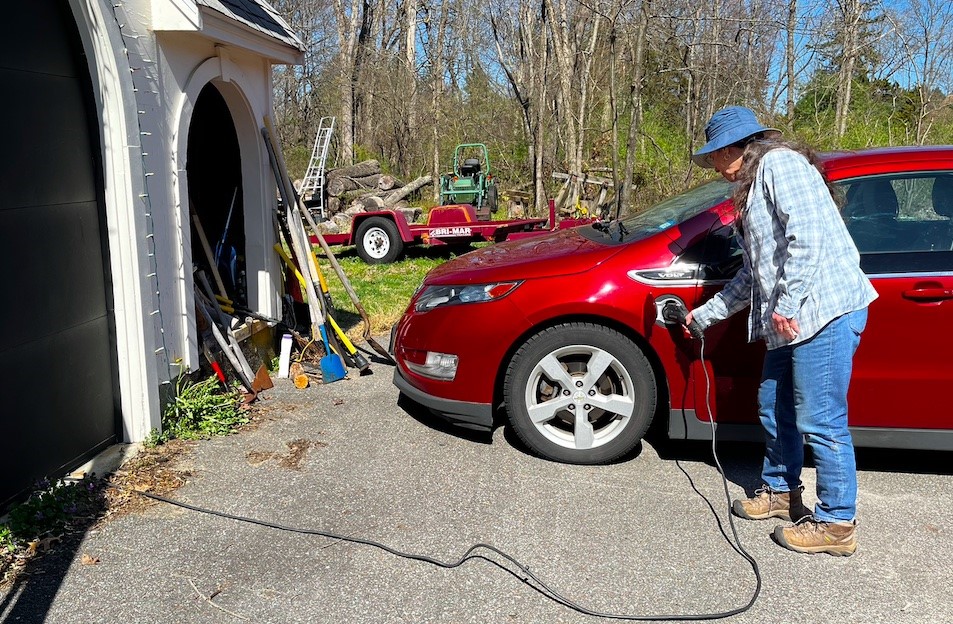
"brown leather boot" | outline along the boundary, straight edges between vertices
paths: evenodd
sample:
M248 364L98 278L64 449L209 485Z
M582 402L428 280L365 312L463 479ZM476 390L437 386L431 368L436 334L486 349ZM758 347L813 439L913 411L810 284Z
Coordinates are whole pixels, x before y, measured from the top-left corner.
M791 550L804 553L826 553L837 556L851 556L856 550L857 545L856 534L856 522L818 522L811 518L806 518L791 527L776 526L773 534L776 541L782 546Z
M739 517L751 520L758 520L776 517L791 521L797 521L809 514L802 502L801 494L803 486L789 492L778 492L766 487L757 489L754 497L742 500L734 500L732 504L732 510Z

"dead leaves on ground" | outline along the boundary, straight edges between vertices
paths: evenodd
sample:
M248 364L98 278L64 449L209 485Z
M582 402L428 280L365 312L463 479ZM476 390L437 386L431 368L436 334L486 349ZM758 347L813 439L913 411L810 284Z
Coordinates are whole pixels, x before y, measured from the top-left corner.
M246 455L246 460L253 466L257 466L262 464L271 459L276 460L279 467L297 471L301 471L301 465L309 449L324 447L326 443L315 440L309 440L302 438L285 443L288 449L287 453L260 451L249 451Z
M144 448L133 458L128 461L115 473L109 477L109 482L116 487L110 488L106 492L108 507L105 517L115 516L120 514L139 511L155 504L155 501L136 494L135 491L142 491L160 495L166 495L173 492L186 483L192 475L191 471L178 467L178 460L194 446L194 442L178 440L172 440L164 444L151 448Z

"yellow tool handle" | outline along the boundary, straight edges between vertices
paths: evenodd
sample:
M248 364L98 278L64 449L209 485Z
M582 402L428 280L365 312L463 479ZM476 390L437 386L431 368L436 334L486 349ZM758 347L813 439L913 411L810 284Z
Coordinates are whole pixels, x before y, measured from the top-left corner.
M350 354L356 353L356 348L332 317L328 315L327 319L338 337L342 345L348 352Z
M280 244L275 244L274 249L287 265L291 269L292 269L295 275L302 287L305 287L305 281L303 276Z

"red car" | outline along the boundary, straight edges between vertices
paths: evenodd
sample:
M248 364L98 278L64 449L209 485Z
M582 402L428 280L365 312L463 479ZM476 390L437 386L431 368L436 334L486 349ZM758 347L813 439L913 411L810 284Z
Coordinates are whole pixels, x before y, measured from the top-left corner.
M746 314L741 313L706 330L702 365L701 344L677 324L665 324L659 311L667 300L678 297L690 310L717 292L741 265L741 254L732 232L731 185L716 179L619 222L577 228L542 237L503 243L461 256L429 272L391 336L397 364L394 381L403 394L455 423L491 429L502 413L530 449L552 460L585 464L610 462L635 448L654 419L665 419L670 438L710 440L709 408L719 427L718 439L758 439L757 396L764 346L746 343ZM880 295L870 308L868 325L855 358L849 404L851 429L857 446L953 450L953 147L884 148L825 155L826 174L844 191L843 215L862 255L862 265Z

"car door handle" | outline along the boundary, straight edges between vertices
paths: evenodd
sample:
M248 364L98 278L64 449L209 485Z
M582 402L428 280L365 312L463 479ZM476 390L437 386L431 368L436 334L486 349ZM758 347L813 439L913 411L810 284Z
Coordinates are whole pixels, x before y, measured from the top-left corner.
M935 288L917 288L902 292L903 297L914 301L923 302L929 302L938 301L946 299L953 299L953 289Z

